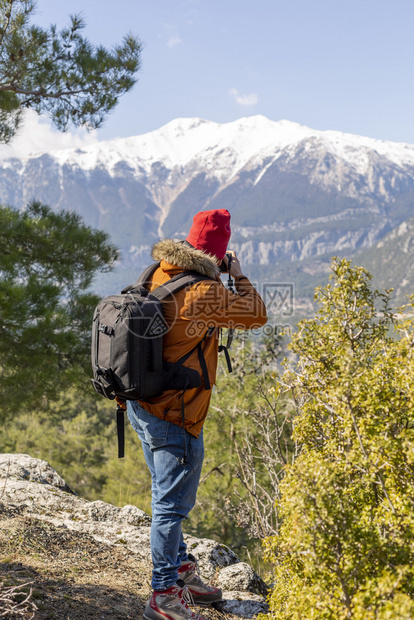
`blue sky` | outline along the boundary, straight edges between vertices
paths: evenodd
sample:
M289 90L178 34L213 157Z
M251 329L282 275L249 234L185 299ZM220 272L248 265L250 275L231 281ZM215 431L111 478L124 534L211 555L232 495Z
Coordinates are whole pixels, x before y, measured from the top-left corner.
M414 143L414 0L87 0L38 0L35 21L41 25L56 23L59 28L68 24L68 14L82 13L87 24L84 33L94 44L115 45L127 31L138 35L144 44L139 80L132 93L125 95L96 137L103 139L134 135L155 129L174 118L197 116L222 123L255 114L262 114L273 120L287 119L318 129L333 129L384 139Z

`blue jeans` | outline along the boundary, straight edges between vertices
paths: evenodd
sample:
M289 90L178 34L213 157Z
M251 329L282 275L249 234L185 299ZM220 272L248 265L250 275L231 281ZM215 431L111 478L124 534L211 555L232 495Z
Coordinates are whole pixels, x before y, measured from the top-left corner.
M149 413L136 401L128 401L127 406L128 417L132 426L137 433L141 441L145 458L151 474L152 482L152 505L151 550L153 566L152 586L154 590L164 590L176 583L181 562L187 559L187 549L183 539L181 524L194 506L204 457L203 433L197 438L173 423L158 418ZM186 463L182 464L181 460L184 455L184 440L186 444Z

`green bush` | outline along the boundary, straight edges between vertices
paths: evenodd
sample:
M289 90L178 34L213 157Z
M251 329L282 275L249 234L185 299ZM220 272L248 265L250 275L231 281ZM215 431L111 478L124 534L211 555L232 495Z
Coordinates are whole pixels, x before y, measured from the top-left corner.
M330 285L315 291L320 307L315 319L302 321L290 347L298 357L295 369L287 369L276 391L290 391L298 411L294 424L294 437L302 446L300 455L293 464L286 466L277 508L282 523L278 534L265 540L266 558L275 566L274 586L270 598L270 616L276 620L407 620L414 617L414 456L413 432L414 386L414 321L409 316L412 306L399 313L392 311L389 306L390 292L371 291L370 274L362 268L351 267L350 261L333 259Z

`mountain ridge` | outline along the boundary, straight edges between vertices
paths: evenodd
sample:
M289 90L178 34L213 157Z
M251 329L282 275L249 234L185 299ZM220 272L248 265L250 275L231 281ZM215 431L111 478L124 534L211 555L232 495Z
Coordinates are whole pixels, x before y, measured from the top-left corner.
M254 132L255 140L260 142L260 146L247 154L248 159L256 152L262 153L268 147L272 153L276 147L278 151L312 137L322 139L333 148L337 148L337 154L352 162L348 149L365 147L377 151L379 155L384 155L398 165L414 165L414 145L409 143L390 141L333 130L317 130L286 119L273 121L262 115L254 115L223 124L196 117L186 117L175 119L155 130L126 138L116 138L77 148L68 148L34 152L22 158L3 158L2 163L11 159L26 160L46 154L56 158L61 164L67 162L66 154L76 155L77 163L83 161L85 169L100 160L83 160L81 156L91 153L106 153L104 160L107 165L112 163L107 156L109 151L115 152L136 145L142 150L141 160L153 162L167 161L170 157L172 164L185 165L202 150L210 148L215 136L220 135L222 145L235 145L235 149L241 151L246 142L246 131ZM182 142L181 147L185 144L182 139L195 143L192 136L189 141L190 130L199 130L202 127L203 132L198 131L196 148L186 145L186 151L171 147L171 141ZM359 166L366 162L358 161ZM341 141L344 148L339 149ZM154 154L148 155L151 149ZM132 156L138 156L133 151ZM124 155L121 161L126 161ZM175 157L171 157L171 150Z
M138 271L150 261L150 246L160 237L182 238L186 234L197 211L215 208L227 208L232 214L232 247L237 250L248 275L260 277L264 274L290 274L292 263L303 273L326 273L326 264L332 254L351 257L357 252L374 249L380 241L394 229L414 216L414 145L386 141L333 131L314 130L286 120L272 121L262 116L250 116L223 125L198 118L176 119L155 131L129 138L118 139L90 145L82 149L61 149L19 159L15 158L0 160L0 202L22 208L34 197L57 209L61 208L78 211L88 224L106 230L122 251L121 278L132 281ZM377 253L386 251L379 245Z

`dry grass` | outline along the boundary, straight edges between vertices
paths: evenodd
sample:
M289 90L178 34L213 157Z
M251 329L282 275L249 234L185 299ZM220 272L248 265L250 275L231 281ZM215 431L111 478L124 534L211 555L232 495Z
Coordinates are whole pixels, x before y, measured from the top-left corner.
M145 603L150 594L151 565L138 560L136 556L121 545L111 546L99 543L87 535L71 531L64 527L57 527L42 521L24 516L21 510L4 507L0 503L0 618L75 620L94 618L101 620L141 619ZM208 620L231 619L236 617L220 613L215 609L201 612Z
M6 618L7 617L25 617L34 618L37 607L32 600L33 591L31 587L31 582L15 586L8 586L3 583L5 582L0 582L0 617Z

